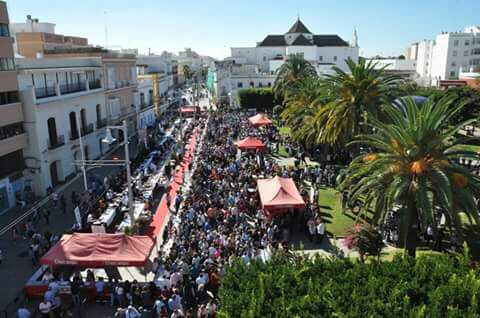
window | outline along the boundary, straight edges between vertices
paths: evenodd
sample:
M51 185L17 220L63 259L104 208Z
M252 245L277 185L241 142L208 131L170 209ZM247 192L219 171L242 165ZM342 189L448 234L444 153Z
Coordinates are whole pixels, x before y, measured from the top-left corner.
M468 56L469 51L467 50L464 51L464 56Z
M0 58L0 71L10 71L15 70L15 66L14 59L12 58Z
M323 56L319 56L319 60L320 62L323 61Z
M254 87L255 86L253 81L250 82L250 87Z
M333 62L334 60L336 63L337 59L337 56L334 56L333 58Z
M480 55L480 48L476 48L474 49L471 50L471 55Z
M451 64L452 67L455 67L456 66L456 62L454 60Z
M458 46L459 44L459 40L454 40L454 46Z
M19 102L18 92L16 91L11 91L9 92L1 92L0 95L0 105L4 105L14 103Z
M263 87L263 83L261 82L259 82L258 87Z
M452 52L452 56L455 56L453 57L457 56L457 51L455 50L453 51Z
M8 37L10 36L8 24L2 23L0 23L0 36L4 37Z
M469 40L465 40L465 44L464 42L465 46L469 46L470 45L470 41Z
M451 71L450 73L450 77L455 77L455 73L456 75L455 71Z
M22 123L14 123L16 124L5 125L7 126L0 127L0 140L1 140L13 137L17 135L23 134L24 132Z
M238 82L237 84L237 88L243 88L243 83L242 82Z
M270 87L271 87L271 82L268 82L267 86Z
M263 56L263 61L266 61L267 59L267 57L265 56Z

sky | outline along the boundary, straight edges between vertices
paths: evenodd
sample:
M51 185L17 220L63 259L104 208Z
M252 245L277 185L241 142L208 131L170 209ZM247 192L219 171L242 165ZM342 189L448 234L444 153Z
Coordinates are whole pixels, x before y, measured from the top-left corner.
M403 54L410 43L433 38L442 31L458 31L469 25L480 25L480 0L276 0L146 0L136 1L112 0L7 0L10 22L24 22L27 14L42 21L56 23L56 32L60 34L87 37L91 44L105 46L105 25L107 25L108 47L138 48L140 53L152 52L160 54L164 50L176 52L189 47L201 54L219 58L230 56L230 47L254 46L268 34L284 34L299 16L313 34L337 34L348 42L352 39L353 29L357 30L361 56L395 56Z

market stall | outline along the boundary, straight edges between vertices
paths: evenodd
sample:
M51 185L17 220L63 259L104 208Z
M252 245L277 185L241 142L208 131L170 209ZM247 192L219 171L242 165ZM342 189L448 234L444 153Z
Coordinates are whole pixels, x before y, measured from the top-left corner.
M256 114L258 115L253 116L248 119L250 124L253 126L258 128L259 127L263 126L272 125L272 121L265 115L261 114Z
M265 145L260 139L253 137L248 137L241 140L236 143L237 147L241 150L264 150L266 146Z
M261 179L257 180L257 185L262 207L270 219L277 214L280 214L291 209L305 209L305 203L294 182L291 178L283 178L278 176L271 179Z

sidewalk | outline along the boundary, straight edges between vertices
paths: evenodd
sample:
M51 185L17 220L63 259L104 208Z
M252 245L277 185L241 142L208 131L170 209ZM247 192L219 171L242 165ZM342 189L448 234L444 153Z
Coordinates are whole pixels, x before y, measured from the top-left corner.
M2 310L22 289L26 282L36 270L38 266L34 267L31 262L29 251L29 240L20 237L14 242L11 231L1 237L0 244L0 251L2 249L3 261L0 267L0 310ZM64 190L58 193L65 195L67 206L67 213L64 215L60 209L54 209L51 202L47 203L46 207L50 209L50 225L46 224L44 219L41 217L36 225L37 230L42 233L48 228L55 235L61 235L72 226L75 221L71 199L71 195L72 191L79 193L84 191L83 179L80 173ZM93 169L87 172L87 177L94 174L102 178L107 175L111 175L121 168L109 166ZM13 209L0 217L0 226L5 226L22 214L18 209ZM123 159L124 155L124 148L122 146L113 153ZM130 144L130 152L136 154L136 145Z

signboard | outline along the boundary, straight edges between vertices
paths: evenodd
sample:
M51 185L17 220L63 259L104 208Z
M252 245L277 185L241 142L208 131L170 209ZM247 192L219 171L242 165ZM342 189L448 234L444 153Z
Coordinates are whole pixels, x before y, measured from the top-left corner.
M75 207L74 212L76 221L80 227L81 230L82 226L82 220L79 207L77 207L79 206Z

